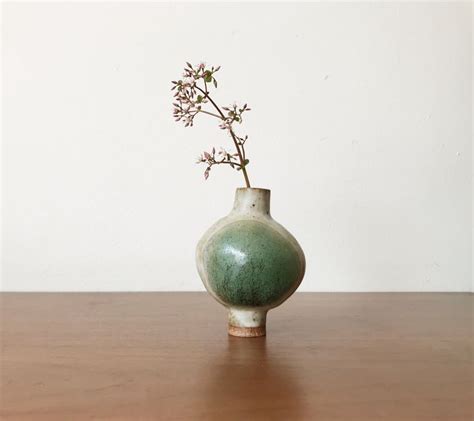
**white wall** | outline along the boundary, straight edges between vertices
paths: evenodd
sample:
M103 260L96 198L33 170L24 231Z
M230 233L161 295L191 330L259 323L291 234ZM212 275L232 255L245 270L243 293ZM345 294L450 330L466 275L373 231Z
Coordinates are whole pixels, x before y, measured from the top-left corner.
M271 4L66 3L3 4L3 290L203 290L194 265L194 246L207 227L230 210L235 187L242 185L241 174L218 168L205 183L202 177L203 168L194 164L196 155L211 146L229 145L229 140L213 121L202 118L192 130L181 127L171 117L170 80L179 77L185 60L222 65L217 96L220 102L247 101L253 109L241 130L249 135L250 176L254 186L272 188L272 214L296 236L306 252L308 269L300 290L321 291L469 291L471 278L471 119L472 74L471 9L470 3L357 3Z

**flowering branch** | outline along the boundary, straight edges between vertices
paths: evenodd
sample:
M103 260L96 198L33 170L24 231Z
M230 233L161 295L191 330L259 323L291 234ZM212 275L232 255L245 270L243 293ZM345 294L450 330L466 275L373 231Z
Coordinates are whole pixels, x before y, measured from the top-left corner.
M249 136L240 137L235 133L233 123L242 123L244 113L251 110L246 104L240 107L236 104L220 108L210 96L208 83L217 88L217 82L214 75L220 68L208 67L203 63L193 67L190 63L186 63L182 81L172 81L175 101L173 114L176 121L182 121L186 127L193 126L195 116L201 113L220 119L219 127L229 133L237 152L232 155L223 149L216 155L215 148L211 149L213 153L205 152L199 157L198 163L204 163L208 166L203 174L207 180L212 166L216 165L227 164L238 171L242 171L247 188L251 188L246 167L250 161L246 158L244 145ZM217 114L202 108L208 103L216 110ZM197 85L201 82L201 87Z

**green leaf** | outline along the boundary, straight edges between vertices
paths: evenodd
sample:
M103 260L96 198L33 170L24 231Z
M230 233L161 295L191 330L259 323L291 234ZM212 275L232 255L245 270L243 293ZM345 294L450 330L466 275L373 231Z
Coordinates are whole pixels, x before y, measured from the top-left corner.
M203 99L202 95L198 95L197 98L197 103L201 103Z
M215 88L217 88L217 83L216 79L213 79L213 83Z
M248 158L247 160L246 158L244 161L244 166L247 166L249 162Z
M204 77L204 81L207 83L211 83L213 80L212 73L208 70L206 71L205 71L203 75Z

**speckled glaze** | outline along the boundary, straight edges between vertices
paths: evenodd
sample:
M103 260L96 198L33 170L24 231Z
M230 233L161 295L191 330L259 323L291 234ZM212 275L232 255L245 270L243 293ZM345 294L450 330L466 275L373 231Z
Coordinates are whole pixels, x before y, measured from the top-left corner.
M196 257L199 274L208 292L218 301L229 309L229 334L236 336L251 337L266 335L266 316L268 310L281 304L296 290L303 278L305 270L305 259L303 251L294 237L282 226L272 219L270 212L270 191L265 189L249 188L241 188L236 191L234 206L230 214L220 220L207 231L198 243Z

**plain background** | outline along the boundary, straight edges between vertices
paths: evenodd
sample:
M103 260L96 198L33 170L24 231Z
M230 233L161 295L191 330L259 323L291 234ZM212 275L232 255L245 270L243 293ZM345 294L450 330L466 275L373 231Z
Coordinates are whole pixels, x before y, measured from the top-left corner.
M170 81L180 77L185 60L222 66L216 98L220 103L248 102L252 109L239 132L248 134L249 174L254 187L272 188L272 215L295 235L307 255L307 272L300 291L467 291L471 289L472 135L472 12L470 3L407 3L222 4L204 3L87 3L3 4L2 53L3 182L2 289L22 291L204 290L194 265L194 246L207 227L231 209L235 188L243 185L240 173L218 168L205 183L202 167L195 164L196 155L213 146L230 146L229 140L212 119L203 117L187 130L172 120Z

